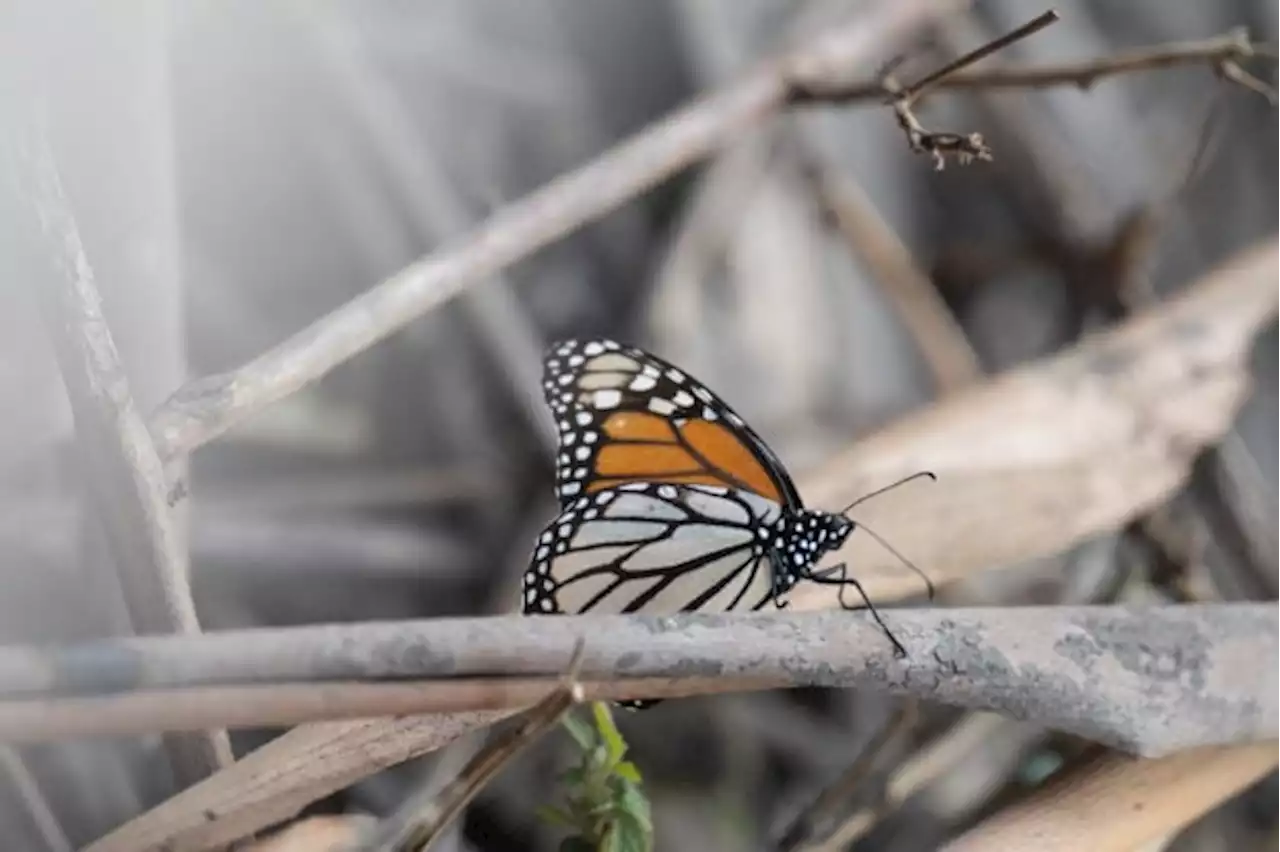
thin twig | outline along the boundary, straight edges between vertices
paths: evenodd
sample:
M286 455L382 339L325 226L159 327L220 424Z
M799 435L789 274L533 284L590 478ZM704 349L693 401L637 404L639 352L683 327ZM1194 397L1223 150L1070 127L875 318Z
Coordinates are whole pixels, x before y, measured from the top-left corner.
M426 852L480 790L516 757L558 723L572 707L583 702L585 694L578 677L585 645L581 638L576 645L566 673L549 695L509 724L507 728L488 742L441 791L430 791L413 797L373 830L367 840L353 848L351 852Z
M30 772L20 753L6 745L0 745L0 776L21 803L42 843L45 852L71 852L75 848L64 832L37 781Z
M1012 722L989 714L970 714L917 750L896 766L886 779L884 793L879 801L848 814L834 831L812 852L834 852L845 849L867 835L885 816L898 810L905 802L976 753L993 738L1008 734Z
M779 852L797 852L814 849L832 834L833 827L855 793L865 785L885 756L891 746L898 744L919 721L919 703L909 700L877 733L836 781L824 788L817 798L786 829L777 845Z
M169 481L146 426L135 405L116 346L103 315L98 287L41 122L35 119L9 136L10 165L21 198L28 204L31 244L47 265L45 278L29 282L41 302L76 425L78 449L85 471L88 488L109 543L133 627L139 634L196 634L200 630L191 594L182 535L168 505ZM178 781L186 786L233 762L225 731L174 738L167 743Z
M952 75L1013 44L1024 39L1057 22L1059 18L1057 11L1049 10L1026 24L985 44L978 48L958 58L906 88L899 96L912 101L917 101Z
M1195 41L1162 44L1117 53L1111 56L1084 61L1023 67L999 68L952 74L929 85L930 92L961 90L1037 89L1070 86L1087 89L1101 80L1115 76L1192 65L1205 65L1216 68L1223 61L1238 62L1254 58L1275 61L1277 54L1275 46L1249 40L1246 31L1237 29L1222 35ZM886 95L882 79L865 79L854 83L809 89L797 87L792 102L800 104L831 105L884 99Z
M177 458L216 438L257 411L303 387L462 291L602 216L689 165L713 153L786 105L793 84L846 70L949 3L921 2L883 2L721 90L684 108L586 164L504 208L464 238L411 265L240 368L194 381L181 389L150 419L151 430L163 458Z
M582 680L712 677L789 685L859 687L1028 718L1114 746L1153 754L1182 746L1257 738L1276 726L1277 613L1271 605L1240 604L1169 607L1137 612L1118 607L906 610L885 614L910 656L900 661L871 618L842 612L646 617L639 616L493 617L231 631L200 636L133 639L64 650L6 649L0 652L0 687L6 696L24 700L53 698L60 694L102 695L106 691L326 681L557 675L580 636L593 637L582 664ZM1241 683L1212 676L1247 666L1259 675ZM1088 674L1101 666L1116 672L1102 684ZM1187 636L1196 636L1202 654L1186 656ZM426 692L419 712L435 710ZM1131 654L1150 662L1127 666Z
M820 203L826 208L840 232L874 276L932 373L936 389L942 395L972 384L982 377L982 367L963 330L928 277L917 266L906 247L881 216L856 181L846 176L814 145L807 145L801 152L802 163Z
M554 677L510 677L494 678L408 679L394 683L351 680L308 683L269 683L128 691L106 696L0 701L0 742L41 742L90 737L142 735L159 731L184 731L218 727L237 729L292 726L304 723L434 713L462 713L479 710L511 710L531 705L556 684ZM587 700L613 701L639 698L681 698L690 696L784 688L793 685L789 678L638 678L622 680L583 680L581 686Z
M959 71L1002 49L1033 34L1059 20L1057 12L1049 11L1030 22L967 53L915 83L904 87L899 85L893 76L886 73L883 78L883 88L891 97L891 108L899 125L906 135L910 149L917 153L928 153L933 159L936 170L943 170L947 157L954 157L960 165L966 165L976 160L989 161L994 158L981 133L963 133L929 131L924 128L914 111L914 107L925 94Z

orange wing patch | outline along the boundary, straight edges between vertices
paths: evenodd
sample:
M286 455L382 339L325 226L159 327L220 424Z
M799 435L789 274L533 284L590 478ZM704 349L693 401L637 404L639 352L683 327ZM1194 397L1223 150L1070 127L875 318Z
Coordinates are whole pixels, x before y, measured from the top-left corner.
M610 444L603 447L596 458L595 472L597 476L648 481L665 481L668 476L703 472L705 466L678 444L639 443L635 444Z
M721 480L719 484L743 486L761 496L779 502L784 500L773 480L751 451L734 432L718 422L702 420L690 420L680 428L680 434L689 445L716 470L728 475L733 480L727 481Z
M671 420L649 413L626 411L612 414L602 425L606 437L619 443L606 443L595 458L594 473L597 478L588 485L586 491L593 492L635 481L663 482L673 484L698 484L747 489L773 501L782 502L784 498L776 484L751 451L730 428L718 422L692 419L679 426L679 436Z
M632 412L618 412L610 416L603 425L606 435L613 440L630 441L643 441L675 444L677 439L670 423L665 419L652 414Z

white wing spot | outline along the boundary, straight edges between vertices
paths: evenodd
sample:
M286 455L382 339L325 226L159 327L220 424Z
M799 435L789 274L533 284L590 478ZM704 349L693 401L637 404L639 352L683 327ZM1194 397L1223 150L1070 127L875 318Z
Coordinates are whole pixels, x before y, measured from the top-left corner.
M587 344L583 349L583 353L587 356L595 356L601 354L604 350L604 346L599 342L594 341Z
M703 419L707 421L713 421L717 420L718 416L714 410L708 406L704 406L702 414Z
M594 393L594 405L600 409L612 409L621 403L621 393L616 389L608 389L606 390L599 390Z
M582 354L574 354L568 358L568 364L572 369L580 366L586 361Z
M678 406L682 408L686 408L692 406L694 403L694 397L682 390L676 393L673 398L673 402Z
M583 434L582 438L585 444L594 444L598 438L598 434L592 431L588 431Z
M574 456L577 460L582 461L586 460L589 456L591 451L589 447L581 446L574 451Z
M653 389L656 385L656 378L649 375L640 375L631 381L629 386L632 391L639 392L646 392Z
M663 416L668 416L676 410L675 406L671 401L656 397L649 400L648 407L651 412Z
M581 411L576 413L575 418L576 423L580 426L588 426L592 421L592 416L589 412Z
M663 485L658 488L658 495L666 499L675 499L678 495L677 489L669 485Z

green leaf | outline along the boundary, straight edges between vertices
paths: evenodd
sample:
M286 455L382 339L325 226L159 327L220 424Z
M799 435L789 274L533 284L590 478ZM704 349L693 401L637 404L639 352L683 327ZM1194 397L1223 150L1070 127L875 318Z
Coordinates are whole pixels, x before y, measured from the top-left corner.
M623 781L616 801L620 811L628 817L636 821L648 831L652 832L652 824L650 803L640 788L628 782Z
M611 852L651 852L653 845L652 827L625 816L621 816L612 824L609 839L612 843Z
M630 761L621 761L613 768L614 774L635 784L640 784L643 780L640 772L634 763Z
M602 702L593 702L592 708L597 728L607 749L610 767L620 761L627 751L627 744L618 730L607 705Z
M567 714L562 721L562 725L575 741L581 750L585 752L596 746L597 738L593 729L586 723L573 714Z

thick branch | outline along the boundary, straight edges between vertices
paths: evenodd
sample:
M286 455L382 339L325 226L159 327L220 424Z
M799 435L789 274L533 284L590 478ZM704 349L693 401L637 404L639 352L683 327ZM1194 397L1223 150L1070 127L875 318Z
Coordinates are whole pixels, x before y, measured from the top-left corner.
M47 697L49 691L102 693L130 689L308 681L514 675L556 676L563 671L580 637L587 641L579 675L584 681L638 678L746 679L788 686L857 687L913 696L1030 719L1112 745L1145 753L1160 753L1195 745L1271 737L1277 725L1277 618L1274 606L1258 604L1133 609L1109 607L897 611L886 616L910 655L901 661L870 618L844 612L742 615L529 617L515 616L252 630L198 636L123 640L64 650L0 649L0 691L11 697ZM424 698L422 710L441 709Z
M713 153L751 127L786 105L794 85L810 85L862 60L944 3L878 3L873 9L719 91L680 110L589 163L500 211L467 237L405 269L238 369L192 382L173 396L152 419L151 429L163 458L179 457L213 439L262 408L294 392L468 287L489 277L625 203L676 172Z

